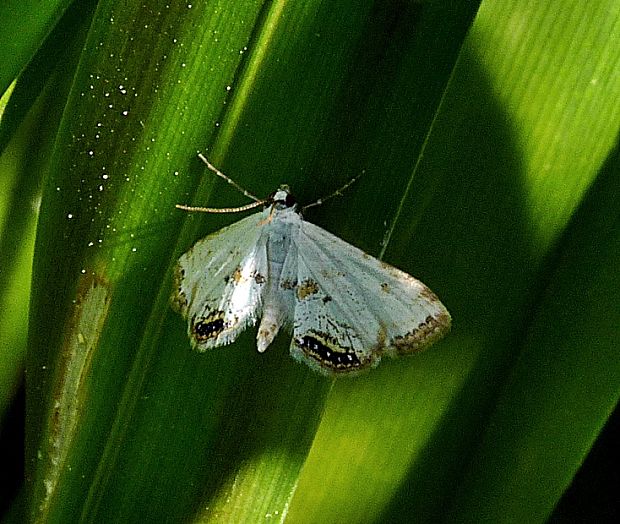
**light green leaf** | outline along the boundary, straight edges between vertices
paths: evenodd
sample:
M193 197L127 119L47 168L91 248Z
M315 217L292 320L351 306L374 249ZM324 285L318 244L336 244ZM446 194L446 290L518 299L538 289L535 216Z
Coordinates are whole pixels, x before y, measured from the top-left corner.
M440 295L453 314L453 333L441 346L413 361L386 366L363 381L339 382L332 392L289 513L293 522L324 521L335 515L342 521L410 521L438 521L457 490L468 502L467 511L457 504L448 521L540 522L552 509L617 400L620 382L615 372L601 378L597 365L583 371L582 381L606 382L584 396L584 385L568 384L559 399L553 382L540 384L539 396L554 400L559 412L578 397L594 410L571 445L557 449L557 440L544 438L541 424L534 442L526 436L537 426L498 415L503 425L493 425L482 456L492 456L479 465L471 457L496 408L497 396L523 344L522 335L531 322L531 309L546 282L546 261L553 254L565 228L615 142L620 122L619 105L620 79L612 67L620 58L619 7L612 2L542 4L506 1L484 3L469 34L414 179L419 186L441 184L432 205L420 220L415 190L404 207L385 257L404 266L410 258L419 275L434 269L437 282L424 278ZM552 450L563 459L561 475L542 459L537 465L549 488L537 494L526 467L516 472L512 460L518 461L522 440L537 447L526 450L539 460ZM597 342L612 351L616 338L603 329ZM503 400L523 416L523 394ZM530 361L531 368L517 380L525 386L532 374L545 374ZM617 208L605 207L609 224L617 222ZM476 480L460 486L464 470ZM594 289L612 284L607 279L591 283ZM544 341L528 351L547 353ZM499 433L516 448L494 441ZM587 314L599 319L599 308L592 308ZM618 326L612 314L604 324ZM565 423L577 414L565 414ZM537 505L523 502L531 497Z

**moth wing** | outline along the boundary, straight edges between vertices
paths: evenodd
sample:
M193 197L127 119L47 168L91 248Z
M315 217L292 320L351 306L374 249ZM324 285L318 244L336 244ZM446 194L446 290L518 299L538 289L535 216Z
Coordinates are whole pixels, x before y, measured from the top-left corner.
M260 314L262 290L267 279L266 235L261 225L264 216L262 212L254 214L216 232L199 241L179 259L176 270L173 304L188 321L188 333L193 348L202 351L233 342L246 327L255 323Z
M293 357L308 364L314 369L327 375L349 373L376 366L384 354L392 356L419 351L441 338L450 328L451 319L447 310L431 290L422 283L404 272L378 260L313 224L304 222L297 240L297 285L291 353Z

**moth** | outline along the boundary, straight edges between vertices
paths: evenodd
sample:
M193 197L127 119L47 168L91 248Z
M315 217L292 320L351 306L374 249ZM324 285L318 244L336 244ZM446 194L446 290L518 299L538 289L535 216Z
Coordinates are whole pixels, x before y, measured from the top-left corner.
M450 330L451 316L434 293L422 283L404 272L369 255L321 228L303 219L300 208L286 185L282 185L266 199L259 199L239 186L210 163L203 155L198 155L208 168L254 201L250 204L236 208L211 208L176 205L180 209L199 212L236 212L263 206L262 210L214 233L199 241L178 260L172 304L188 320L188 334L193 348L201 352L232 343L244 329L260 321L257 334L257 350L264 353L282 328L292 332L290 354L326 376L349 375L376 366L384 355L397 356L422 350L441 338ZM302 208L307 209L341 193L353 180L330 196Z

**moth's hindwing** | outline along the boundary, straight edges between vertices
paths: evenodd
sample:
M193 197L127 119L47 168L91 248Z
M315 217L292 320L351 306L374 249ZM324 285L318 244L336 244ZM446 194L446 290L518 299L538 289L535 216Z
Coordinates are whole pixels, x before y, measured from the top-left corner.
M176 280L173 304L188 321L188 333L193 347L201 351L233 342L244 328L255 323L260 314L262 292L267 278L266 237L260 224L264 213L256 213L210 235L198 242L179 259L176 271Z
M314 369L328 375L350 373L376 366L384 354L394 356L422 350L449 332L451 319L447 310L434 294L422 283L403 272L374 258L315 225L304 221L297 239L297 273L295 281L296 298L291 354L298 360L304 361Z

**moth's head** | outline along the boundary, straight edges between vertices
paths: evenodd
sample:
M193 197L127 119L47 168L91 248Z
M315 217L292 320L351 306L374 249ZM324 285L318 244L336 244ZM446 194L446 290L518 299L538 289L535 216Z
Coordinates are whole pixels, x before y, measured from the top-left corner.
M268 202L277 209L294 208L297 204L295 197L291 194L290 189L288 185L281 185L276 191L269 196Z

